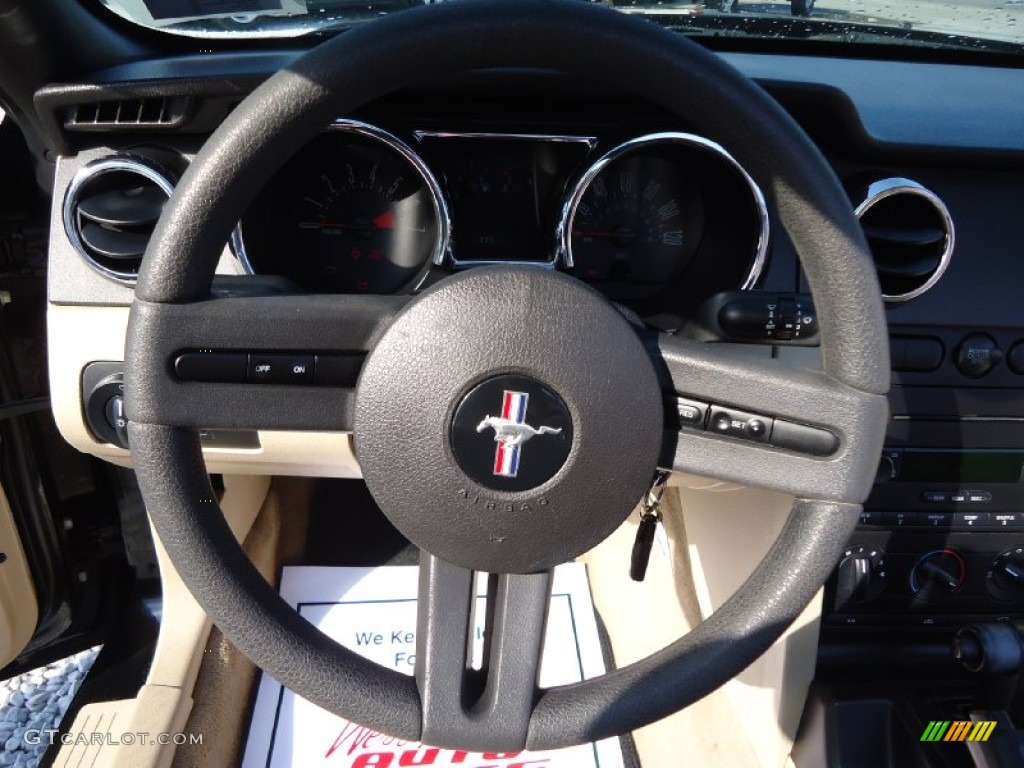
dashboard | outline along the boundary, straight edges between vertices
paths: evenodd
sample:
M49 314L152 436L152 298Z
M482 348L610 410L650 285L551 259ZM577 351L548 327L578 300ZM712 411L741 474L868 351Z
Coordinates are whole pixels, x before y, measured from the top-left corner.
M887 306L893 378L886 450L861 522L825 591L817 681L838 701L883 695L887 677L949 664L948 636L971 621L1024 621L1024 481L1024 325L1017 295L1023 282L1024 136L1019 130L1024 81L1019 69L733 52L722 56L761 83L807 131L845 185L872 249ZM625 94L550 72L483 72L394 94L332 124L286 162L272 183L257 191L220 259L217 289L228 293L248 284L276 292L378 295L383 301L414 293L460 270L513 261L567 272L624 307L638 323L712 342L731 341L743 354L771 356L803 368L820 365L813 338L800 338L795 328L813 327L813 311L799 261L769 202L780 191L759 188L725 148L654 106ZM97 431L105 411L88 405L92 392L115 393L135 273L159 209L202 142L248 91L291 59L288 52L145 61L98 73L89 84L52 85L35 95L52 146L63 147L55 169L48 280L50 357L55 412L63 435L79 449L127 465L131 459L112 433ZM346 433L224 432L202 435L210 471L359 476ZM117 120L128 102L139 105L135 124ZM168 119L137 124L147 109Z

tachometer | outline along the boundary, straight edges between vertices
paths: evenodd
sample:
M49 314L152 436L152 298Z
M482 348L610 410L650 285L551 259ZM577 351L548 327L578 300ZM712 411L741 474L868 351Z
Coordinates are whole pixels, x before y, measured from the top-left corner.
M391 293L414 284L447 247L449 230L447 210L435 178L409 147L380 129L351 121L340 121L294 157L259 196L243 220L240 257L253 273L284 275L309 291L348 293Z

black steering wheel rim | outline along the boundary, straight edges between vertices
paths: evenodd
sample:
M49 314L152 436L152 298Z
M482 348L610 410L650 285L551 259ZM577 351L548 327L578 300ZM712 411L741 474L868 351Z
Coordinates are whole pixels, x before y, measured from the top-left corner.
M648 22L578 2L499 0L447 4L408 11L342 34L304 55L252 93L211 137L182 178L150 242L137 285L126 354L126 401L131 445L144 498L165 547L194 595L235 645L279 681L326 709L404 739L422 739L424 711L416 681L371 663L335 644L295 614L257 574L216 510L195 431L149 418L147 405L159 396L156 369L146 351L160 329L152 317L160 305L184 305L207 297L219 253L253 195L294 152L332 120L403 86L472 69L511 67L551 69L589 77L640 94L684 117L695 129L722 143L761 185L797 248L818 308L824 373L837 387L865 398L864 429L852 437L849 450L868 454L880 447L884 394L888 387L885 324L877 281L850 204L824 158L789 116L757 86L697 44ZM773 550L735 596L692 633L645 660L590 681L540 692L522 739L491 743L485 734L472 746L549 748L607 737L642 726L692 703L740 672L770 646L806 605L828 575L857 518L865 487L840 499L799 499Z

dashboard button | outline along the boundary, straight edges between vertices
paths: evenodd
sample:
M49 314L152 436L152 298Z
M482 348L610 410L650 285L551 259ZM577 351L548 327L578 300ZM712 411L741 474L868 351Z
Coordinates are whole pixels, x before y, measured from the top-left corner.
M244 353L196 352L187 352L179 355L174 362L175 373L180 379L188 381L240 383L246 382L246 371L248 356Z
M939 340L932 338L923 338L909 337L904 340L905 344L899 366L893 366L895 370L906 372L928 372L933 371L941 365L945 352L943 345Z
M1010 370L1017 374L1024 374L1024 341L1017 341L1011 348L1007 357L1007 363Z
M834 434L822 429L794 423L779 419L775 419L771 442L774 446L817 456L825 456L834 453L839 445L839 440Z
M1002 352L997 343L989 335L977 333L969 335L962 340L955 353L955 364L960 373L969 378L977 378L983 376L992 370L1002 360Z
M1024 525L1024 516L1020 513L991 513L991 524L995 527L999 527L1016 528Z
M884 513L884 524L891 527L903 528L917 526L920 524L917 513L905 512L900 511L898 512L888 512Z
M916 523L913 523L919 526L933 528L948 528L952 526L953 522L953 512L930 512L928 513L918 513Z
M990 524L990 514L985 512L978 513L972 512L970 513L957 513L954 518L954 525L958 528L973 528L988 527Z
M860 514L860 525L870 525L875 526L884 524L884 513L876 510L863 510Z
M926 503L948 503L949 499L949 494L944 491L926 491L921 494L922 501Z

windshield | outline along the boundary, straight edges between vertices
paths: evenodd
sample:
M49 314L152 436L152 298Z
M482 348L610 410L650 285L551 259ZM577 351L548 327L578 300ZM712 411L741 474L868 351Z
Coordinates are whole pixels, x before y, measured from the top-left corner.
M603 0L621 12L645 15L663 24L694 35L832 40L850 43L898 43L939 48L964 48L1000 52L1024 53L1024 0L706 0L692 3L633 0ZM432 0L98 0L103 6L135 23L173 33L206 38L246 36L289 37L337 31Z

